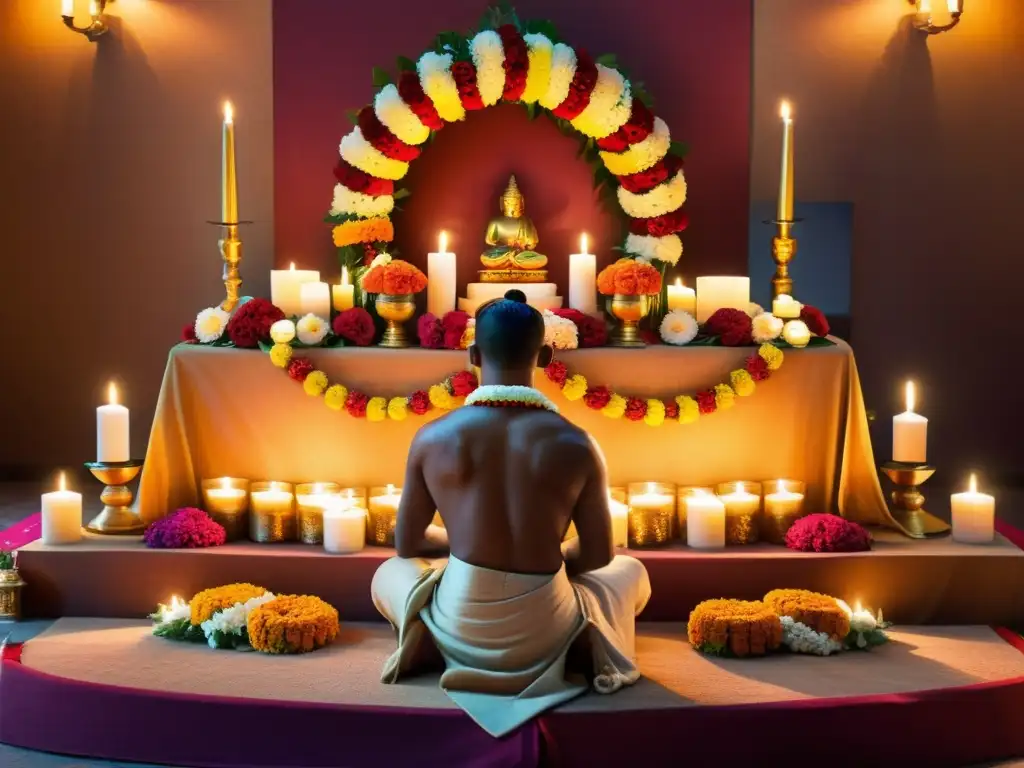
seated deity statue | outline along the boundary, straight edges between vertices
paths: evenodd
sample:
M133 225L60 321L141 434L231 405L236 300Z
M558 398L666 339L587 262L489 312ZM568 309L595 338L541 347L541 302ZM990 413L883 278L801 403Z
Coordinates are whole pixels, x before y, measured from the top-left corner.
M540 240L535 225L525 214L525 201L513 175L500 199L501 215L488 223L484 241L489 247L480 257L485 270L480 273L482 282L543 282L546 278L547 257L535 250Z
M462 407L422 427L411 445L395 534L397 555L380 566L370 587L375 606L397 631L398 647L384 665L382 682L396 683L413 674L433 668L441 670L440 684L449 697L493 737L505 735L540 713L591 690L607 695L636 682L640 676L635 661L635 619L650 598L650 583L644 566L636 559L614 553L605 462L596 442L557 413L557 407L532 386L534 371L550 362L553 350L543 345L544 325L540 313L528 305L522 291L514 289L480 307L476 315L475 343L469 350L470 363L480 368L481 384ZM571 524L578 536L562 542ZM445 527L433 525L436 510Z

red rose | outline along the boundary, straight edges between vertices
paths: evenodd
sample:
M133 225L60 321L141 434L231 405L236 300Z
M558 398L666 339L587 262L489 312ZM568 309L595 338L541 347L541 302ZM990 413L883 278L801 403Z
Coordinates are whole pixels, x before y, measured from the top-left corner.
M740 346L752 344L752 322L749 316L744 311L732 308L722 308L713 313L704 325L703 329L706 334L719 336L722 344L726 346Z
M379 179L368 174L361 170L350 165L341 158L334 170L334 174L338 182L353 191L362 193L372 197L391 195L394 191L394 184L392 180Z
M705 415L714 413L717 407L714 390L704 390L697 393L696 397L700 413Z
M469 315L465 312L456 310L445 315L441 322L443 330L443 343L445 348L449 349L456 350L461 348L461 341L469 321Z
M589 387L584 397L585 404L590 408L594 410L601 410L610 402L611 394L610 390L604 386L598 386L596 387Z
M568 376L568 372L565 364L558 360L554 360L543 370L548 378L559 386L563 386Z
M450 377L450 383L453 395L457 397L465 397L474 391L478 386L478 382L475 374L471 371L461 371Z
M595 317L570 308L553 309L554 314L570 320L577 326L579 346L584 348L604 346L607 341L607 327L603 318Z
M284 312L266 299L254 298L239 306L229 320L226 329L227 334L236 347L245 348L256 348L261 341L270 342L270 328L273 323L285 318Z
M434 131L439 130L443 127L444 123L433 104L422 88L418 75L415 71L404 71L400 76L397 86L399 93L403 100L424 125Z
M314 369L314 365L308 358L302 357L293 357L289 363L287 369L288 375L294 380L298 382L303 382Z
M578 116L589 104L592 91L597 82L598 72L596 64L586 51L582 49L576 50L577 58L577 67L569 88L568 94L564 101L551 111L553 115L567 120L571 120Z
M625 413L625 417L631 421L642 421L646 415L647 411L647 404L645 400L635 397L628 397Z
M195 331L194 323L192 323L187 325L183 326L181 336L181 341L188 344L195 344L199 342Z
M423 415L431 409L431 405L428 392L422 390L418 390L411 395L408 399L408 407L415 415Z
M471 62L459 61L453 64L451 69L463 107L469 111L484 109L484 104L478 88L476 70Z
M518 101L525 89L528 69L528 51L525 41L514 25L507 24L501 26L497 31L502 41L504 52L503 67L505 71L505 82L502 97L504 101Z
M617 178L621 186L630 192L637 194L645 193L677 174L683 166L683 159L673 154L669 154L649 169L634 174L619 176Z
M654 116L639 98L633 97L630 117L628 121L613 134L597 141L597 145L600 150L608 152L621 152L626 150L630 145L638 143L643 140L652 132Z
M373 320L369 312L361 307L353 307L338 314L333 320L332 327L334 334L358 346L369 346L373 342L376 332Z
M420 154L420 149L405 143L392 133L378 118L372 106L366 106L358 113L358 125L365 139L376 149L388 158L401 161L409 162L417 158Z
M661 344L661 339L659 333L651 329L641 328L639 334L643 342L648 345L657 345Z
M417 322L417 333L421 347L428 349L439 349L443 348L444 340L444 331L440 320L430 313L426 313L419 318Z
M664 402L666 419L671 420L677 419L679 415L679 404L674 400L666 400Z
M676 233L685 230L688 225L688 215L685 208L681 207L674 211L651 218L630 218L629 223L630 232L637 235L649 235L655 237L660 237Z
M747 358L745 362L745 369L751 376L755 382L767 380L770 376L771 372L765 361L760 355L755 353Z
M352 416L357 418L361 418L365 417L368 403L370 398L366 394L356 391L351 391L347 396L345 404L346 411Z
M808 305L803 305L800 314L800 318L807 326L810 332L817 336L827 336L830 331L830 326L824 314L818 308Z

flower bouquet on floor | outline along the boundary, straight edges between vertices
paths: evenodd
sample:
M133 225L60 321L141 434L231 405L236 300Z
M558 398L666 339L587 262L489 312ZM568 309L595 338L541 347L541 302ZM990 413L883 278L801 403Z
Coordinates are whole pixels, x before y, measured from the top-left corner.
M646 346L640 336L639 323L650 312L652 297L660 295L662 287L662 275L658 269L642 261L627 258L621 259L602 270L597 277L598 292L608 297L608 312L621 323L613 332L610 338L611 346L632 347Z
M379 347L402 348L410 345L403 326L415 313L415 294L422 292L427 287L427 279L423 272L408 262L392 258L386 254L380 254L373 261L361 280L362 292L375 295L374 306L379 317L385 321L387 325Z

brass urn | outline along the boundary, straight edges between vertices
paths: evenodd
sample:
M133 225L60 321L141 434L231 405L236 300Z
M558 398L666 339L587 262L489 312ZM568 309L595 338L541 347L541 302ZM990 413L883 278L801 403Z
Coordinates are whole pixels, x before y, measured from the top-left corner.
M626 347L644 347L645 345L639 334L639 322L648 315L651 307L651 297L646 295L634 295L614 294L608 301L609 312L621 323L613 330L609 342L611 346Z
M409 342L403 324L411 319L415 312L415 302L413 294L392 295L388 294L378 294L375 301L375 306L378 316L387 323L387 328L378 346L390 348L402 348L409 347Z
M14 564L13 555L7 552L0 552L0 621L20 621L22 612L21 605L21 591L26 586Z

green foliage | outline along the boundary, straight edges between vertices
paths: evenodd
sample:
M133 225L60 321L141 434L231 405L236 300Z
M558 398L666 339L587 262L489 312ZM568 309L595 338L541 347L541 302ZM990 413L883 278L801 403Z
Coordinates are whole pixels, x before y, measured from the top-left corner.
M554 23L549 20L531 20L526 22L522 27L523 34L541 34L547 37L554 43L562 42L560 35Z
M188 642L205 643L206 639L201 627L192 625L188 617L174 621L156 624L153 629L153 634L158 637L181 642ZM159 612L150 617L155 621L159 621Z
M347 118L351 121L353 125L358 125L358 120L359 110L350 109L345 112Z
M12 570L15 566L15 562L13 553L8 551L0 550L0 570Z
M387 71L380 67L374 67L372 70L372 82L374 89L378 90L392 83L391 75Z
M826 337L812 336L805 348L815 348L835 346L835 343ZM794 347L783 339L780 338L772 342L775 346L784 349L794 349Z
M416 71L416 63L407 57L403 56L397 56L396 65L399 72L405 72L409 71L414 72Z
M595 63L600 64L608 68L619 69L617 62L617 58L615 54L602 54L595 59Z
M725 644L719 643L706 643L696 647L699 652L705 655L717 657L729 657L732 655Z
M211 646L217 649L236 650L247 650L251 649L246 628L242 627L241 634L226 633L219 630L215 630L210 637L211 642Z
M411 195L411 191L407 188L400 188L395 190L392 196L395 201L407 198Z
M673 140L670 143L670 147L669 152L679 157L684 158L688 152L688 145L683 142Z

